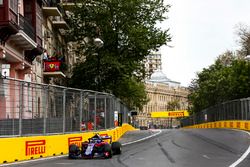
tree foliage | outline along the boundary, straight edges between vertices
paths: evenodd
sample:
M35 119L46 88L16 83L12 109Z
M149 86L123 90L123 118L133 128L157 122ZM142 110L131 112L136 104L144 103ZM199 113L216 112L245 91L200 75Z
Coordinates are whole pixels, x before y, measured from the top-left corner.
M179 110L180 108L180 100L178 99L174 99L176 100L170 101L168 102L167 107L168 110L171 111Z
M204 68L201 72L197 74L197 79L194 79L189 88L191 92L188 98L190 103L192 106L192 112L198 112L204 109L222 102L230 100L248 97L250 96L250 63L247 61L229 51L228 51L223 54L219 56L215 63L208 67L209 68Z
M236 34L237 34L239 39L238 38L238 42L241 47L241 48L238 52L239 56L244 57L247 55L250 55L250 28L248 26L241 24L237 26L239 27L238 28Z
M76 52L81 59L74 68L72 77L70 80L70 86L87 89L102 91L107 91L112 93L126 102L132 107L140 107L147 101L144 87L142 81L145 77L145 70L142 62L151 50L156 50L161 46L171 40L167 30L162 30L156 27L157 23L165 19L165 14L168 10L169 6L164 4L162 0L128 0L124 1L116 0L77 0L69 21L72 29L69 33L68 41L72 41L77 45ZM102 47L96 47L94 39L99 38L104 42Z

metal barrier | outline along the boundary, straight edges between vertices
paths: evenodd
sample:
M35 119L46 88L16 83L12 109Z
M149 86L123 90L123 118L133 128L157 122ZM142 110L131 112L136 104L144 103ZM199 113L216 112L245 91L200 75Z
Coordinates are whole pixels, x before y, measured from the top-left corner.
M115 120L119 119L119 124L128 123L129 117L129 109L117 98L111 94L100 92L90 91L52 85L40 84L7 78L0 78L0 137L40 135L57 134L63 134L67 133L106 129L115 127ZM113 115L118 112L117 116Z
M210 122L220 121L231 120L250 120L250 97L247 98L239 99L226 102L219 104L203 110L203 111L194 114L188 117L181 120L181 125L184 126L188 126L205 123Z

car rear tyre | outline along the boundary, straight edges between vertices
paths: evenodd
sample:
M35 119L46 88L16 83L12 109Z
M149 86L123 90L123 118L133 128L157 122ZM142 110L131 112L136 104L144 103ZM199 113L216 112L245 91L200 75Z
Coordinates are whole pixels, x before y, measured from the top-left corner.
M113 142L111 145L111 147L114 155L115 154L121 154L121 143L117 142Z

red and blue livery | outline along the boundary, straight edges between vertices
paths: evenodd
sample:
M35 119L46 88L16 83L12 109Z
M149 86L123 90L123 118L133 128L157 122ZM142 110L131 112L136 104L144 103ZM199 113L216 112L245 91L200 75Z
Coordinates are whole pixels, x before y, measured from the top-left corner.
M88 141L82 142L81 147L80 147L75 144L71 144L69 147L69 158L71 159L88 158L86 159L97 158L111 158L113 154L114 155L117 154L121 154L121 144L118 142L112 142L112 137L107 135L102 136L98 134L95 134L94 136L88 139Z

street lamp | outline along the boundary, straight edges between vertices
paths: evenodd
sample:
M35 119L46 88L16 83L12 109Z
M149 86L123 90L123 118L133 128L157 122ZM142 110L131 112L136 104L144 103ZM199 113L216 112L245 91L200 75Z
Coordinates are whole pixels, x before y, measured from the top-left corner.
M94 40L94 44L97 48L101 48L103 46L104 42L99 38L95 38Z
M250 55L247 55L244 59L248 61L250 61Z
M97 58L97 70L98 74L95 79L95 83L96 81L98 91L101 91L100 84L101 81L100 76L100 57L98 53L98 50L96 54ZM99 49L102 47L103 47L104 43L100 38L95 38L93 42L96 48Z

